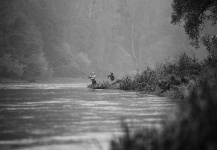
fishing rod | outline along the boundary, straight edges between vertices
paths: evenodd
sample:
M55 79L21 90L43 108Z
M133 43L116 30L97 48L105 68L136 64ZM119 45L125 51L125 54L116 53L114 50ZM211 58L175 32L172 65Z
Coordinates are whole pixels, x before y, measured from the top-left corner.
M108 77L109 75L108 75L101 71L99 71L99 72ZM112 72L108 73L110 74ZM98 68L97 70L99 70Z
M107 75L103 72L101 71L97 68L96 70L100 72L102 74L106 76L109 76Z
M52 67L55 68L63 68L70 67L78 71L85 76L88 76L86 74L79 69L75 67L71 66L61 66L57 67Z

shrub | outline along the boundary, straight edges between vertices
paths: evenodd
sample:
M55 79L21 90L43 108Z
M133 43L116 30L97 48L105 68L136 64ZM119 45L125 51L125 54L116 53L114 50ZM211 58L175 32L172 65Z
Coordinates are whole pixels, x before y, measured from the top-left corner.
M136 75L132 77L128 75L124 76L120 81L122 82L119 82L119 88L123 90L128 90L145 91L146 93L150 93L155 91L156 87L157 80L156 75L156 71L148 68L147 69L140 73L137 73Z

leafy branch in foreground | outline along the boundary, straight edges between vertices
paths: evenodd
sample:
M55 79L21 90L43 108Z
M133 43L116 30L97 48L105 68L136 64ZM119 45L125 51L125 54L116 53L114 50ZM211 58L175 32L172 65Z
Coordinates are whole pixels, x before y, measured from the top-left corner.
M207 84L207 89L205 92L202 90L196 90L191 93L190 96L183 101L179 105L179 109L174 117L163 124L162 129L158 130L154 128L149 129L145 128L134 133L130 132L126 124L123 129L125 134L117 139L113 139L111 142L111 150L171 150L175 150L200 149L208 149L212 150L217 149L217 143L216 145L217 137L217 132L216 128L217 124L217 93L216 95L217 88L215 87L210 88Z

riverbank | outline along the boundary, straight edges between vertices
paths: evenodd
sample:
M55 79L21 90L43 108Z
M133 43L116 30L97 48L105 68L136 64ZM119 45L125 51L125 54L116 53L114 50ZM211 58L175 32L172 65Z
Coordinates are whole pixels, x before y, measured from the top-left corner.
M16 79L6 78L0 78L0 83L27 83L28 81L20 79Z
M197 58L192 58L184 53L180 55L173 61L166 61L162 64L158 64L154 69L147 68L133 76L127 75L118 80L114 82L98 82L98 84L94 86L90 85L89 88L106 89L119 89L129 91L135 91L140 92L145 94L149 94L166 97L180 99L184 98L195 89L203 88L208 85L212 86L217 84L217 60L212 60L206 59L202 62L198 62Z

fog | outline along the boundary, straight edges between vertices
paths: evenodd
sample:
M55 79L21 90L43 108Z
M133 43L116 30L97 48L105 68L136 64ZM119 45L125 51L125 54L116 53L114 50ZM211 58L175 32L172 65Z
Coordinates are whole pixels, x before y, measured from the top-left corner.
M190 56L194 56L201 60L205 57L206 52L203 47L196 49L189 44L190 42L184 31L183 27L171 24L171 0L2 0L1 3L0 46L1 76L17 76L25 78L54 76L55 77L70 77L83 78L92 71L96 72L98 77L104 77L110 72L114 72L115 75L119 77L126 74L131 74L146 68L148 66L153 68L157 63L161 63L167 60L174 60L178 54L185 52Z

